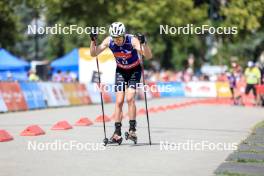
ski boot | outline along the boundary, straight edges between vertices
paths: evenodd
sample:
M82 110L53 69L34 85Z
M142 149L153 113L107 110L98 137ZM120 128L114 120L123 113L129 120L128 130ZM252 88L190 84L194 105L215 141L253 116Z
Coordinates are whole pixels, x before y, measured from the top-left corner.
M129 132L125 132L125 139L128 140L128 139L134 142L134 144L137 144L137 137L135 131L130 130Z
M136 120L130 120L129 123L130 125L129 132L125 132L125 139L128 140L128 139L134 142L134 144L137 144L137 139L136 130L135 126L136 128Z
M115 125L115 131L114 133L108 142L108 144L113 144L118 143L116 144L121 145L123 139L121 135L121 128L122 124L120 122L116 122Z
M123 138L119 135L115 133L113 135L108 142L108 144L113 144L118 143L116 144L121 145Z

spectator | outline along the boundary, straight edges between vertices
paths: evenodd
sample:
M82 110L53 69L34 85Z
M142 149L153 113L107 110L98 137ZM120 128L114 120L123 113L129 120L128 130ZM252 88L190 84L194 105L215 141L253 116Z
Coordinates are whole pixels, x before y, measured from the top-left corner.
M259 58L259 67L261 71L261 84L264 84L264 52L263 50Z
M186 69L183 73L183 80L184 82L188 82L192 80L192 75L193 77L192 72L192 70L190 69Z
M236 78L233 72L232 73L228 73L227 76L228 80L231 93L233 102L235 103L233 104L237 104L237 102L235 98L235 94L236 84Z
M28 80L31 81L39 81L40 80L38 75L37 75L35 70L31 70L30 69L29 74Z
M263 64L259 64L259 68L261 73L261 84L264 84L264 65Z
M241 77L243 74L241 66L236 62L232 62L231 65L232 69L231 67L231 71L237 79L241 78Z
M63 82L64 80L61 70L58 70L57 73L53 74L52 81L57 82Z
M13 75L9 70L6 74L7 80L8 81L14 81Z
M217 81L223 82L227 82L228 81L228 77L227 77L226 73L222 72L224 73L219 74L217 78Z
M256 88L255 86L259 84L260 84L261 75L260 70L256 67L255 66L253 62L254 61L249 61L248 64L248 68L246 68L245 72L246 84L247 82L245 93L247 96L252 89L254 95L255 101L256 104L257 100L257 95Z
M68 70L65 75L64 78L64 82L73 82L73 79L70 73L72 73Z
M72 82L76 82L77 80L77 74L74 72L70 72L70 77L71 75Z

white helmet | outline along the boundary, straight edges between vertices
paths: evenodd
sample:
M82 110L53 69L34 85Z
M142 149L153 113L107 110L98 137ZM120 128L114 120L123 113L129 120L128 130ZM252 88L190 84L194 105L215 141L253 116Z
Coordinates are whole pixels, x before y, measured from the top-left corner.
M124 35L125 33L125 27L123 23L119 22L115 22L111 24L109 30L110 36L115 37L119 37Z
M254 62L252 61L248 61L248 65L247 63L248 67L253 67L254 66Z

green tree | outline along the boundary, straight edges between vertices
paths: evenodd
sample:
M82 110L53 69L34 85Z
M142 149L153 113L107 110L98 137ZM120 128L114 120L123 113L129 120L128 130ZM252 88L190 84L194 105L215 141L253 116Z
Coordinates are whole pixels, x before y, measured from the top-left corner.
M0 47L5 48L9 50L14 51L13 45L14 46L17 40L19 40L18 25L18 20L16 16L15 15L14 10L13 8L16 3L15 1L4 0L0 0Z

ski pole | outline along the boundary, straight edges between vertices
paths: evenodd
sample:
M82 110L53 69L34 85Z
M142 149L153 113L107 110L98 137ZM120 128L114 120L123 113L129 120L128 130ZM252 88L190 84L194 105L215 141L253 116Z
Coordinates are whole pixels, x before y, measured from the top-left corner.
M97 70L98 74L98 79L100 91L101 104L102 112L103 120L104 136L105 137L103 141L105 145L108 143L108 140L106 136L106 133L105 120L104 105L102 92L101 89L101 83L100 72L99 65L98 56L96 55ZM97 47L96 40L94 41L95 43L95 51Z
M143 81L144 93L145 106L146 112L147 122L148 128L149 144L150 146L151 144L151 139L150 130L149 119L148 108L147 97L145 89L145 81L144 70L143 57L143 53L142 44L140 44L140 54L142 61L142 65L141 63L142 69L142 77Z

